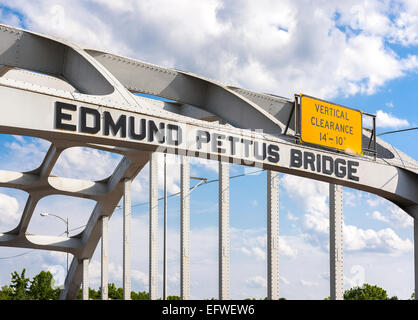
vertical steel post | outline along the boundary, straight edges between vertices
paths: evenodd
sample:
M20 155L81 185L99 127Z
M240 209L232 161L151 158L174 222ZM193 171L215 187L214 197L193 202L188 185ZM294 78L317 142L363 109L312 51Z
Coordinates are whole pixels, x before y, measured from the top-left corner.
M123 300L131 300L131 269L130 252L131 254L130 242L131 234L130 236L131 214L131 179L124 179L123 184L124 188L123 209Z
M102 227L101 250L101 296L102 300L108 300L108 220L109 220L108 216L103 216L101 219L102 223Z
M376 160L377 156L376 141L377 137L376 124L376 118L374 115L373 119L373 123L374 137L374 160Z
M414 261L415 285L415 300L418 300L418 219L416 218L414 218Z
M164 237L163 250L163 300L166 300L167 296L167 171L166 154L164 154L164 226L163 233L164 231L163 239Z
M219 300L229 300L229 247L230 245L229 236L229 163L225 162L219 161Z
M279 238L279 205L278 207L279 200L278 185L279 181L278 172L272 171L267 171L267 296L269 300L279 300L279 252L278 248Z
M180 250L181 256L181 300L190 300L190 272L189 263L190 241L190 171L189 158L186 156L181 156L181 195L180 202L181 210L181 246Z
M66 276L68 275L69 267L69 254L67 251L66 256ZM66 221L66 234L68 238L69 236L69 220L67 216Z
M329 184L329 199L330 215L329 219L330 225L330 296L332 300L343 300L344 288L343 259L343 193L342 186L333 184Z
M83 300L89 300L89 284L88 273L89 263L89 259L83 259L82 262L83 273L82 278L82 296Z
M149 206L149 227L150 225L149 234L149 300L156 300L158 297L158 169L158 153L150 153L149 184L149 199L150 197Z

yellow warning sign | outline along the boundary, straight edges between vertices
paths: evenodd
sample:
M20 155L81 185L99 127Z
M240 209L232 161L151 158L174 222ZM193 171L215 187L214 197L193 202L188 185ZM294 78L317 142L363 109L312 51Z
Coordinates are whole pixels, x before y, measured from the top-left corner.
M301 94L301 138L303 142L311 143L333 148L354 154L362 154L362 115L361 111L352 109Z

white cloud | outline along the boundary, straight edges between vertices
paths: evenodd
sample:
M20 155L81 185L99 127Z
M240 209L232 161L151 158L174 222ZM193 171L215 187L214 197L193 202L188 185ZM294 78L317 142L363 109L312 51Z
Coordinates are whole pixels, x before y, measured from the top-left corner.
M366 214L376 220L381 221L400 228L413 228L413 218L401 209L393 204L387 204L384 209L390 213L385 215L380 212L375 210L370 214Z
M387 113L381 110L378 110L376 114L376 125L377 127L388 128L397 128L409 126L409 122L407 120L398 118L389 113Z
M236 229L234 228L232 232L233 241L236 243L235 248L246 255L260 261L266 261L267 244L266 229L259 230L249 229ZM279 251L281 256L293 258L297 256L298 251L289 242L289 238L284 235L279 235Z
M355 251L359 250L381 252L395 254L401 254L409 251L413 249L413 243L408 238L404 240L399 237L392 228L388 228L377 231L370 229L364 230L352 225L344 226L344 239L345 249L348 251Z
M291 221L298 221L299 219L299 218L295 216L291 213L289 212L287 216L287 218Z
M286 277L280 276L279 275L279 280L283 282L285 285L289 285L290 283L290 282Z
M96 0L89 2L56 0L53 5L45 0L34 2L12 0L0 2L21 10L26 16L25 22L29 29L59 36L73 41L158 64L198 73L221 81L290 97L296 92L304 92L325 98L339 95L372 94L390 80L401 77L417 68L416 56L400 57L387 46L387 40L410 45L418 42L416 1L403 1L407 6L391 13L394 18L388 19L388 1L369 1L360 7L356 1L322 2L320 8L312 2L276 1L230 1L212 0L204 2L182 0L175 3L165 0L143 1L122 1ZM298 216L304 231L324 241L328 240L328 184L296 179L284 178L286 189L306 214ZM194 293L206 298L216 291L217 253L217 229L213 227L192 229L192 274L200 285ZM309 242L280 235L279 247L287 277L280 280L297 284L302 277L297 272L299 266L310 266L306 279L314 279L319 270L327 270L327 255ZM345 226L345 242L348 247L346 257L355 252L411 253L412 242L408 239L401 239L392 229L366 230L353 226ZM89 153L84 150L65 156L58 173L94 177L107 175L115 163L113 158L100 153ZM244 269L247 284L265 288L265 278L261 275L265 268L265 230L259 231L240 229L243 240L234 244L243 251L246 264L258 262L263 269L259 272L250 274ZM132 271L133 279L143 287L147 286L147 219L133 219L134 239L142 249L133 253L134 264L139 268ZM121 267L120 260L120 218L116 214L112 219L113 232L110 251L114 260L110 265L110 279L120 281ZM8 145L20 164L27 164L21 155L28 155L32 159L41 160L48 147L44 144L23 145L21 138ZM293 297L323 298L328 291L328 283L300 280L303 290L285 292ZM133 183L134 197L147 199L148 172L146 168ZM405 126L405 121L382 111L378 126ZM178 191L178 166L169 164L169 192ZM410 226L411 222L406 215L389 211L390 215L380 215L394 222L398 218L400 225ZM196 159L191 162L198 169L218 170L217 162ZM92 262L91 273L93 283L99 284L99 264ZM1 22L18 25L21 19L15 16L8 18L0 15ZM350 205L355 201L348 193L346 203ZM96 161L79 165L95 156ZM392 278L381 272L380 279ZM176 273L170 281L176 282L178 278ZM60 261L64 263L65 255L60 254ZM159 161L160 174L163 169Z
M49 271L52 274L54 282L54 286L56 287L60 287L64 285L66 274L66 270L60 265L50 265L44 264L43 266L42 264L42 269Z
M290 175L284 175L281 181L281 184L288 193L290 197L297 201L298 204L307 211L311 213L315 213L319 215L324 214L328 212L328 206L327 201L329 190L328 184L326 183L313 180Z
M306 212L301 220L301 224L304 238L314 244L321 246L324 250L328 250L329 220L329 209L327 196L329 192L327 184L307 179L289 175L286 175L282 180L282 184L285 189L290 195L302 208ZM399 254L410 251L413 245L408 238L404 239L400 238L393 229L388 228L377 231L370 229L363 229L353 225L348 225L344 224L344 245L347 251L366 251L387 252L393 254ZM391 207L393 218L387 218L377 211L372 214L372 218L384 221L391 221L394 219L398 224L411 222L400 220L408 218L397 212L395 207ZM369 202L374 206L373 198Z
M16 140L14 141L4 143L4 152L2 158L2 168L6 170L11 170L24 172L36 169L41 163L50 145L48 141L41 139L19 136L12 136Z
M24 137L22 136L16 135L12 135L13 137L14 138L18 141L22 143L26 142L25 141Z
M202 158L198 158L192 157L194 158L190 158L190 165L194 167L206 169L217 173L218 171L218 165L219 167L218 161L204 159Z
M361 286L366 280L366 271L364 267L360 265L353 265L350 269L350 276L344 275L344 283L350 287L351 288L357 286Z
M134 280L141 283L145 286L148 286L149 276L143 272L139 270L134 269L132 270L131 271L131 275ZM172 281L172 277L169 277L168 280Z
M16 26L21 24L21 21L19 17L15 14L7 11L1 8L0 9L0 20L2 24L10 25L12 26Z
M75 147L64 150L60 156L51 174L71 178L76 178L90 180L101 180L111 175L116 167L122 156L107 152L89 148L78 147Z
M319 286L319 283L311 281L307 281L302 279L300 279L300 283L304 286L311 287L315 287Z
M250 278L249 278L246 280L245 281L246 285L251 288L266 288L267 284L267 282L265 278L261 276L255 276Z
M279 238L279 249L280 255L287 257L295 258L296 257L298 253L297 249L291 246L287 239L288 238L283 236Z
M389 219L395 225L402 228L412 228L413 226L413 218L401 209L398 207L392 204L389 208L389 210L391 214Z
M343 188L343 202L344 206L353 207L355 207L362 201L363 197L364 194L360 191L356 190L352 190L348 188Z
M249 256L253 253L248 249L245 247L241 247L240 250L241 252Z
M379 197L372 195L374 196L370 197L366 200L367 204L371 207L376 207L387 202L384 198Z
M374 210L371 214L367 213L366 215L374 219L382 221L399 228L413 228L413 218L400 208L396 205L386 199L375 196L370 196L366 201L369 206L373 208L377 208L380 210Z
M389 222L389 219L384 216L378 211L373 211L373 213L371 215L372 218L379 221L385 222Z
M266 259L266 254L265 250L259 247L254 247L250 248L246 247L241 247L239 250L246 255L250 257L253 257L258 260L265 261Z
M18 220L20 215L18 209L19 211L19 204L16 198L6 195L7 194L0 193L0 222L5 225L9 226L13 224Z
M304 92L325 98L360 93L372 94L388 81L395 79L417 69L418 64L415 56L400 57L386 45L389 40L405 45L418 42L416 7L411 1L402 1L408 4L395 10L385 2L374 0L360 5L354 1L316 3L306 2L261 0L256 3L249 0L239 2L215 0L201 2L182 0L175 3L165 0L141 1L117 1L97 0L89 3L79 0L70 3L62 0L51 6L49 1L44 0L33 3L21 0L3 0L2 3L19 10L26 16L25 22L30 29L54 35L74 41L162 65L198 73L218 80L252 89L270 92L290 97L296 92Z
M66 263L66 253L58 251L51 251L50 250L49 255L53 258L54 262L58 263L62 263L62 264ZM71 262L70 258L69 261L70 262ZM72 256L71 254L70 256Z
M385 112L379 109L376 113L376 125L377 129L382 128L391 128L395 129L409 126L411 124L407 121L409 120L399 118L395 116L390 113ZM365 117L364 120L364 125L369 128L372 128L372 118L370 117Z
M401 2L403 9L395 19L396 28L393 32L393 36L394 40L404 45L414 45L418 44L418 7L417 2L413 0L404 0Z
M257 259L261 260L265 260L266 258L266 252L262 249L259 247L255 247L250 249L252 249L253 256L254 255Z

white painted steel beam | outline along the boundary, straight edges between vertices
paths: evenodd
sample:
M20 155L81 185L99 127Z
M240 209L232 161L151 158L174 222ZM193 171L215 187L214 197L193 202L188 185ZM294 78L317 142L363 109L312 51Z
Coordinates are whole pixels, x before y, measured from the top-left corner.
M101 296L102 300L108 300L108 223L109 217L104 215L101 219L102 223L102 227L101 250Z
M127 156L122 159L107 182L109 192L96 204L83 232L79 234L79 238L69 239L79 244L70 251L75 257L71 264L69 272L66 279L66 286L61 292L60 299L75 299L78 293L82 279L82 263L78 263L83 257L87 257L91 258L102 235L101 222L101 218L104 213L110 217L113 213L116 206L123 195L123 177L135 177L138 173L148 162L149 158L147 153L127 153Z
M330 215L329 219L330 227L330 296L332 300L343 300L344 290L343 256L343 191L342 186L339 185L329 184L329 201Z
M406 207L402 207L403 210L413 217L414 225L413 223L414 241L414 285L415 299L418 300L418 294L417 296L418 290L418 205L414 205L412 206Z
M150 153L150 157L149 178L149 199L150 197L149 204L149 300L156 300L158 297L158 153Z
M229 218L229 163L220 161L219 164L219 236L219 300L229 300L230 293L229 264L230 241Z
M166 300L167 296L167 158L166 160L167 156L168 155L164 154L164 206L163 223L164 221L163 232L163 296L162 300Z
M216 160L221 152L226 161L254 166L341 185L376 194L391 201L407 211L413 218L418 218L418 165L415 160L378 138L377 143L377 157L347 155L311 146L297 145L292 137L279 135L288 121L293 104L292 100L233 87L195 75L97 51L84 49L66 41L7 26L0 26L0 73L0 94L3 104L9 108L0 118L0 133L31 136L47 140L52 144L40 167L30 172L12 172L0 171L0 186L15 188L28 192L29 196L18 226L13 230L0 234L0 246L53 250L72 253L74 257L60 299L74 299L79 291L82 280L82 259L91 258L102 234L100 218L105 215L110 217L123 194L123 179L135 177L149 159L148 153L156 151L165 152L167 144L137 134L134 140L130 131L125 137L121 132L106 134L101 130L93 134L80 131L80 107L99 112L101 119L108 112L115 122L118 116L151 122L157 125L176 126L184 133L183 141L171 146L169 150ZM38 201L53 193L90 199L97 201L84 231L75 237L67 238L27 234L28 228ZM101 181L86 181L50 176L61 151L75 146L82 146L114 152L125 156L112 175ZM183 108L184 104L204 109L233 125L234 127L197 120L202 116ZM63 123L77 126L76 131L57 127L56 108L57 101L77 108L64 111ZM175 100L169 107L156 107L157 102L145 98L137 99L131 92L142 92ZM234 149L212 148L220 134L229 137L230 142L249 140L248 150L239 142ZM322 159L322 168L325 161L338 162L343 168L330 173L320 169L321 161L317 160L315 168L307 163L302 164L303 159ZM277 149L277 156L253 157L255 144L260 145L266 143L268 153ZM212 139L197 149L196 137L204 130ZM259 128L276 135L254 134L251 130ZM369 140L370 133L363 130L363 139ZM178 108L183 110L169 112Z
M415 286L414 290L415 294L415 300L418 300L418 219L414 219L414 272Z
M131 300L131 261L130 257L131 253L131 194L131 179L124 179L123 183L124 185L123 210L123 300Z
M181 268L180 291L182 300L190 300L190 268L189 264L190 244L190 169L189 158L186 156L181 156L180 182L181 186L180 204L181 210L181 237L180 242L181 264Z
M82 299L85 300L89 300L89 274L88 276L89 270L89 259L83 259L82 262L83 273L82 282Z
M267 171L267 296L269 300L279 300L279 179L278 172L271 171Z

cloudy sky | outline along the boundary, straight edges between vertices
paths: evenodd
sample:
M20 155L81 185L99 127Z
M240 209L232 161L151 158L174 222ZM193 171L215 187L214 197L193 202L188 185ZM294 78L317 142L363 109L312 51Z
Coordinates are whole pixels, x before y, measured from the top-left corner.
M287 97L301 92L377 115L378 133L417 126L418 76L418 2L413 0L393 1L365 1L207 0L203 1L183 0L128 0L122 1L100 0L46 1L0 0L0 23L60 37L86 46L100 49L160 65L184 70L237 86ZM344 188L344 259L345 289L365 282L378 285L402 299L409 298L413 290L413 220L393 204L370 194ZM328 184L287 175L280 174L280 295L289 299L323 299L329 295ZM266 173L262 172L231 179L231 298L266 297ZM191 197L191 298L217 297L217 183L197 187ZM148 197L148 166L133 182L132 286L134 290L148 290ZM39 216L42 211L69 217L71 234L80 233L94 204L89 200L52 196L40 201L28 232L52 235L62 234L66 227L57 218ZM43 269L52 270L59 284L65 274L65 254L22 249L0 248L0 285L10 283L10 272L26 268L31 277ZM120 158L109 153L86 149L73 148L64 152L52 174L73 178L102 179L109 175ZM0 139L0 169L24 171L37 168L50 145L42 140L25 137L2 135ZM176 196L169 199L169 261L168 292L179 296L179 201ZM27 197L26 193L2 188L0 192L0 232L8 231L17 224ZM121 285L122 211L116 210L110 222L110 281ZM416 159L418 155L416 146L417 130L385 136L386 140ZM192 160L192 175L217 179L217 164L208 161ZM179 190L179 167L177 159L169 157L169 194ZM98 288L100 280L100 244L91 263L91 285ZM231 176L249 171L243 167L231 166Z

